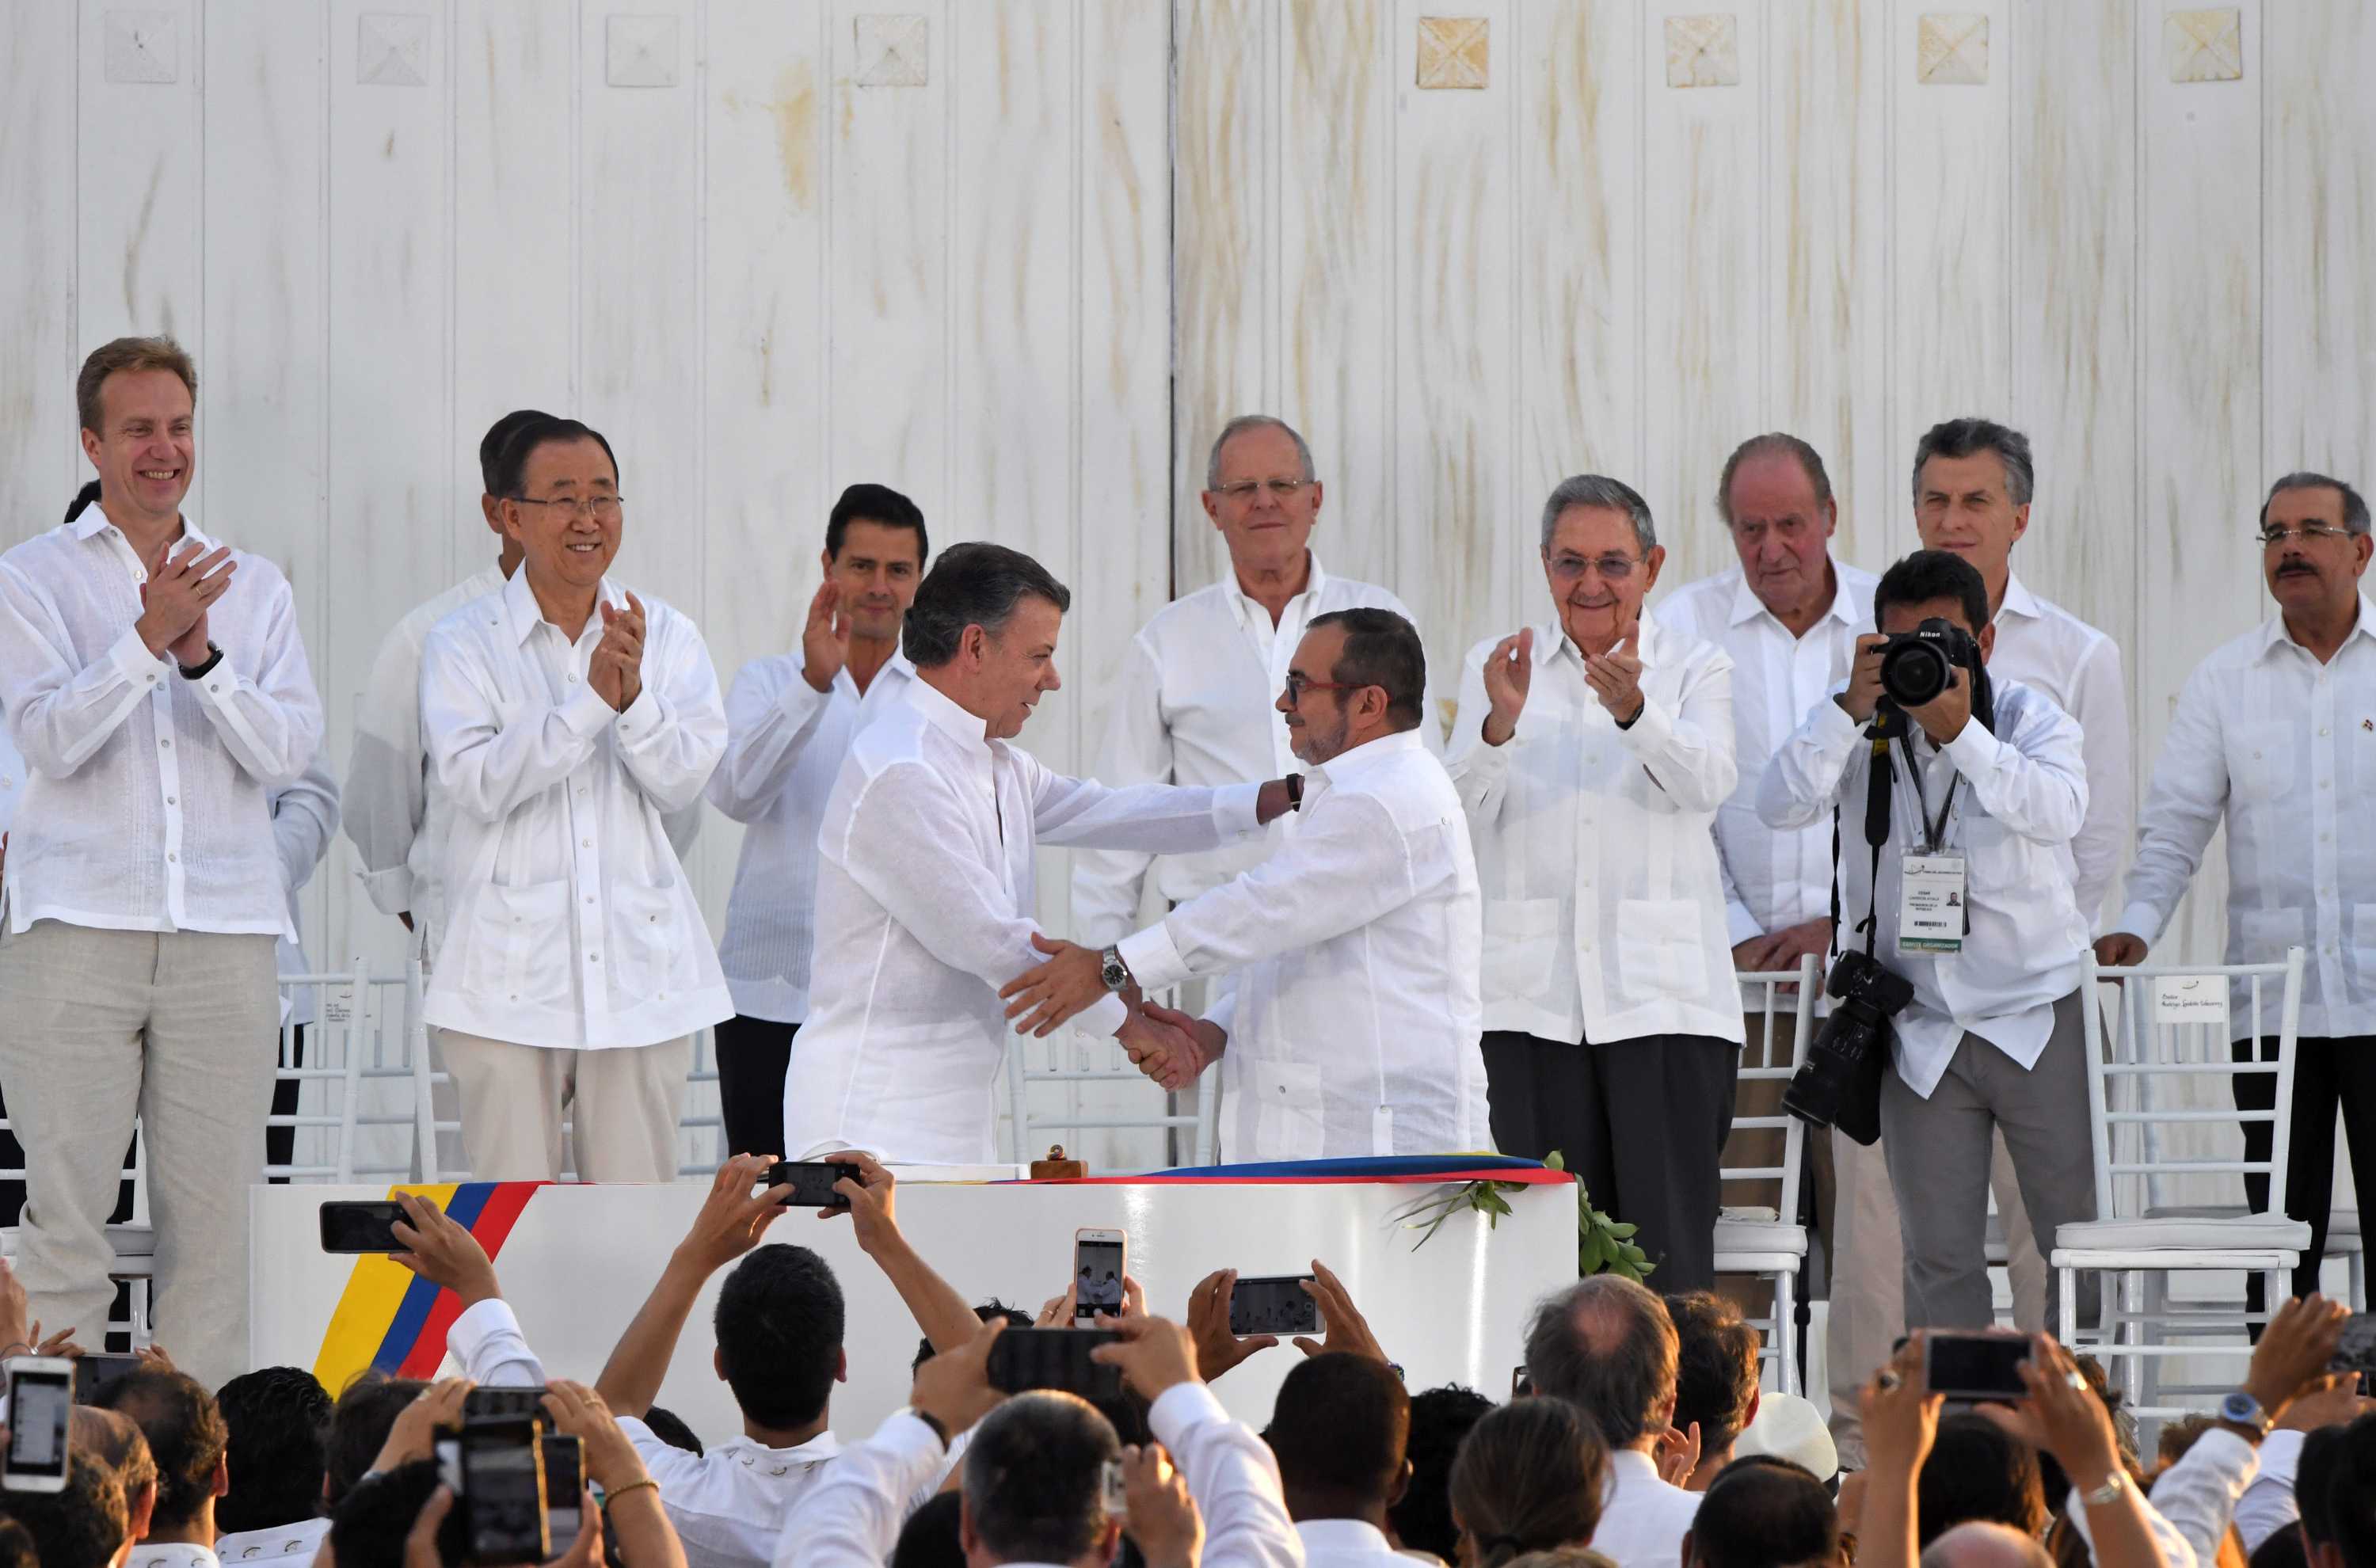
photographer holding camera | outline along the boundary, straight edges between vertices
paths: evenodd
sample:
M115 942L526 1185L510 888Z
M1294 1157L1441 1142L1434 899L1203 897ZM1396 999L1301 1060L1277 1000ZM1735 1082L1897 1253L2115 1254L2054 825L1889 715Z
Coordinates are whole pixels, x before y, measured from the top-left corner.
M1797 1114L1867 1143L1881 1135L1904 1229L1906 1319L1909 1326L1985 1327L1993 1321L1984 1248L1991 1134L2001 1129L2014 1155L2023 1198L2042 1239L2095 1213L2079 988L2086 928L2074 898L2067 849L2085 814L2087 791L2078 724L2037 691L2012 681L1992 688L1985 668L1994 639L1986 586L1978 569L1955 555L1925 550L1904 558L1882 576L1873 599L1880 634L1862 636L1846 688L1817 705L1761 778L1758 811L1769 826L1788 830L1836 813L1838 907L1858 923L1835 934L1829 993L1839 1002L1785 1101Z

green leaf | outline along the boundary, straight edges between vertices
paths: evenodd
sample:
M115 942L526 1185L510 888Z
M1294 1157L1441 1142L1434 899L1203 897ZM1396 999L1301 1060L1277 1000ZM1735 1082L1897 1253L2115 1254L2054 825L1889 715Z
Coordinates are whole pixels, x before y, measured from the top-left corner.
M1544 1157L1542 1162L1546 1168L1554 1170L1564 1171L1565 1168L1561 1151L1553 1149Z
M1620 1223L1609 1225L1609 1234L1620 1239L1630 1239L1637 1233L1638 1227L1631 1223Z

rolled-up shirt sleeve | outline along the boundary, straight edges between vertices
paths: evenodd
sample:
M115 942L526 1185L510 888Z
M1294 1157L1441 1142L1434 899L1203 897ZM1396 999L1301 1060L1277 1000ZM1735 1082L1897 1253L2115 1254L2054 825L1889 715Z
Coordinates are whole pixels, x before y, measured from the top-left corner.
M802 660L790 655L754 659L736 674L726 697L727 742L707 788L707 799L731 820L754 822L773 807L832 701L830 691L819 692L806 681Z

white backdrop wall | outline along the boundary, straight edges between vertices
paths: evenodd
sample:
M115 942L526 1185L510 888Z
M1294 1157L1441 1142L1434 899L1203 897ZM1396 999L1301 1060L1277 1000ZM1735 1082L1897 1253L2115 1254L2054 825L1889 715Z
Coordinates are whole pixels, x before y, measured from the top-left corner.
M489 420L523 403L579 414L612 435L631 509L620 575L693 612L721 673L796 636L828 502L849 481L886 481L918 497L940 543L989 536L1038 552L1076 588L1060 695L1028 737L1057 766L1087 764L1103 675L1152 609L1220 570L1219 543L1194 504L1206 444L1228 413L1261 407L1303 427L1330 487L1319 544L1333 568L1392 584L1417 610L1437 662L1535 611L1534 512L1561 474L1598 468L1636 481L1659 515L1676 584L1729 559L1710 492L1724 453L1757 430L1792 429L1825 451L1841 494L1841 551L1875 567L1913 544L1907 459L1922 427L1954 412L2009 418L2036 440L2040 490L2016 564L2034 586L2118 636L2130 670L2141 788L2183 674L2263 605L2246 528L2268 477L2304 465L2363 477L2375 422L2376 12L2354 0L2268 0L2188 10L2143 0L1996 0L1948 13L1908 0L4 0L0 47L0 540L50 527L82 477L70 387L81 354L119 332L172 330L197 352L203 382L196 516L290 571L343 765L354 693L386 627L487 556L473 447ZM316 958L396 952L340 842L306 903ZM737 835L713 814L695 873L720 912ZM2216 950L2216 902L2198 897L2185 944ZM1063 857L1048 856L1042 913L1065 920Z

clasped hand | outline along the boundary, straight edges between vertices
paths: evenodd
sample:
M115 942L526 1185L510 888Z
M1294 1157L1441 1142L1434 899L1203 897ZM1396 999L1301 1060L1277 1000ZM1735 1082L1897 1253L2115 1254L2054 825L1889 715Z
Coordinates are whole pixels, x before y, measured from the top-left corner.
M646 610L633 592L627 593L627 609L620 610L606 601L597 604L605 630L589 659L588 683L614 711L624 713L641 695L640 665L647 628Z

